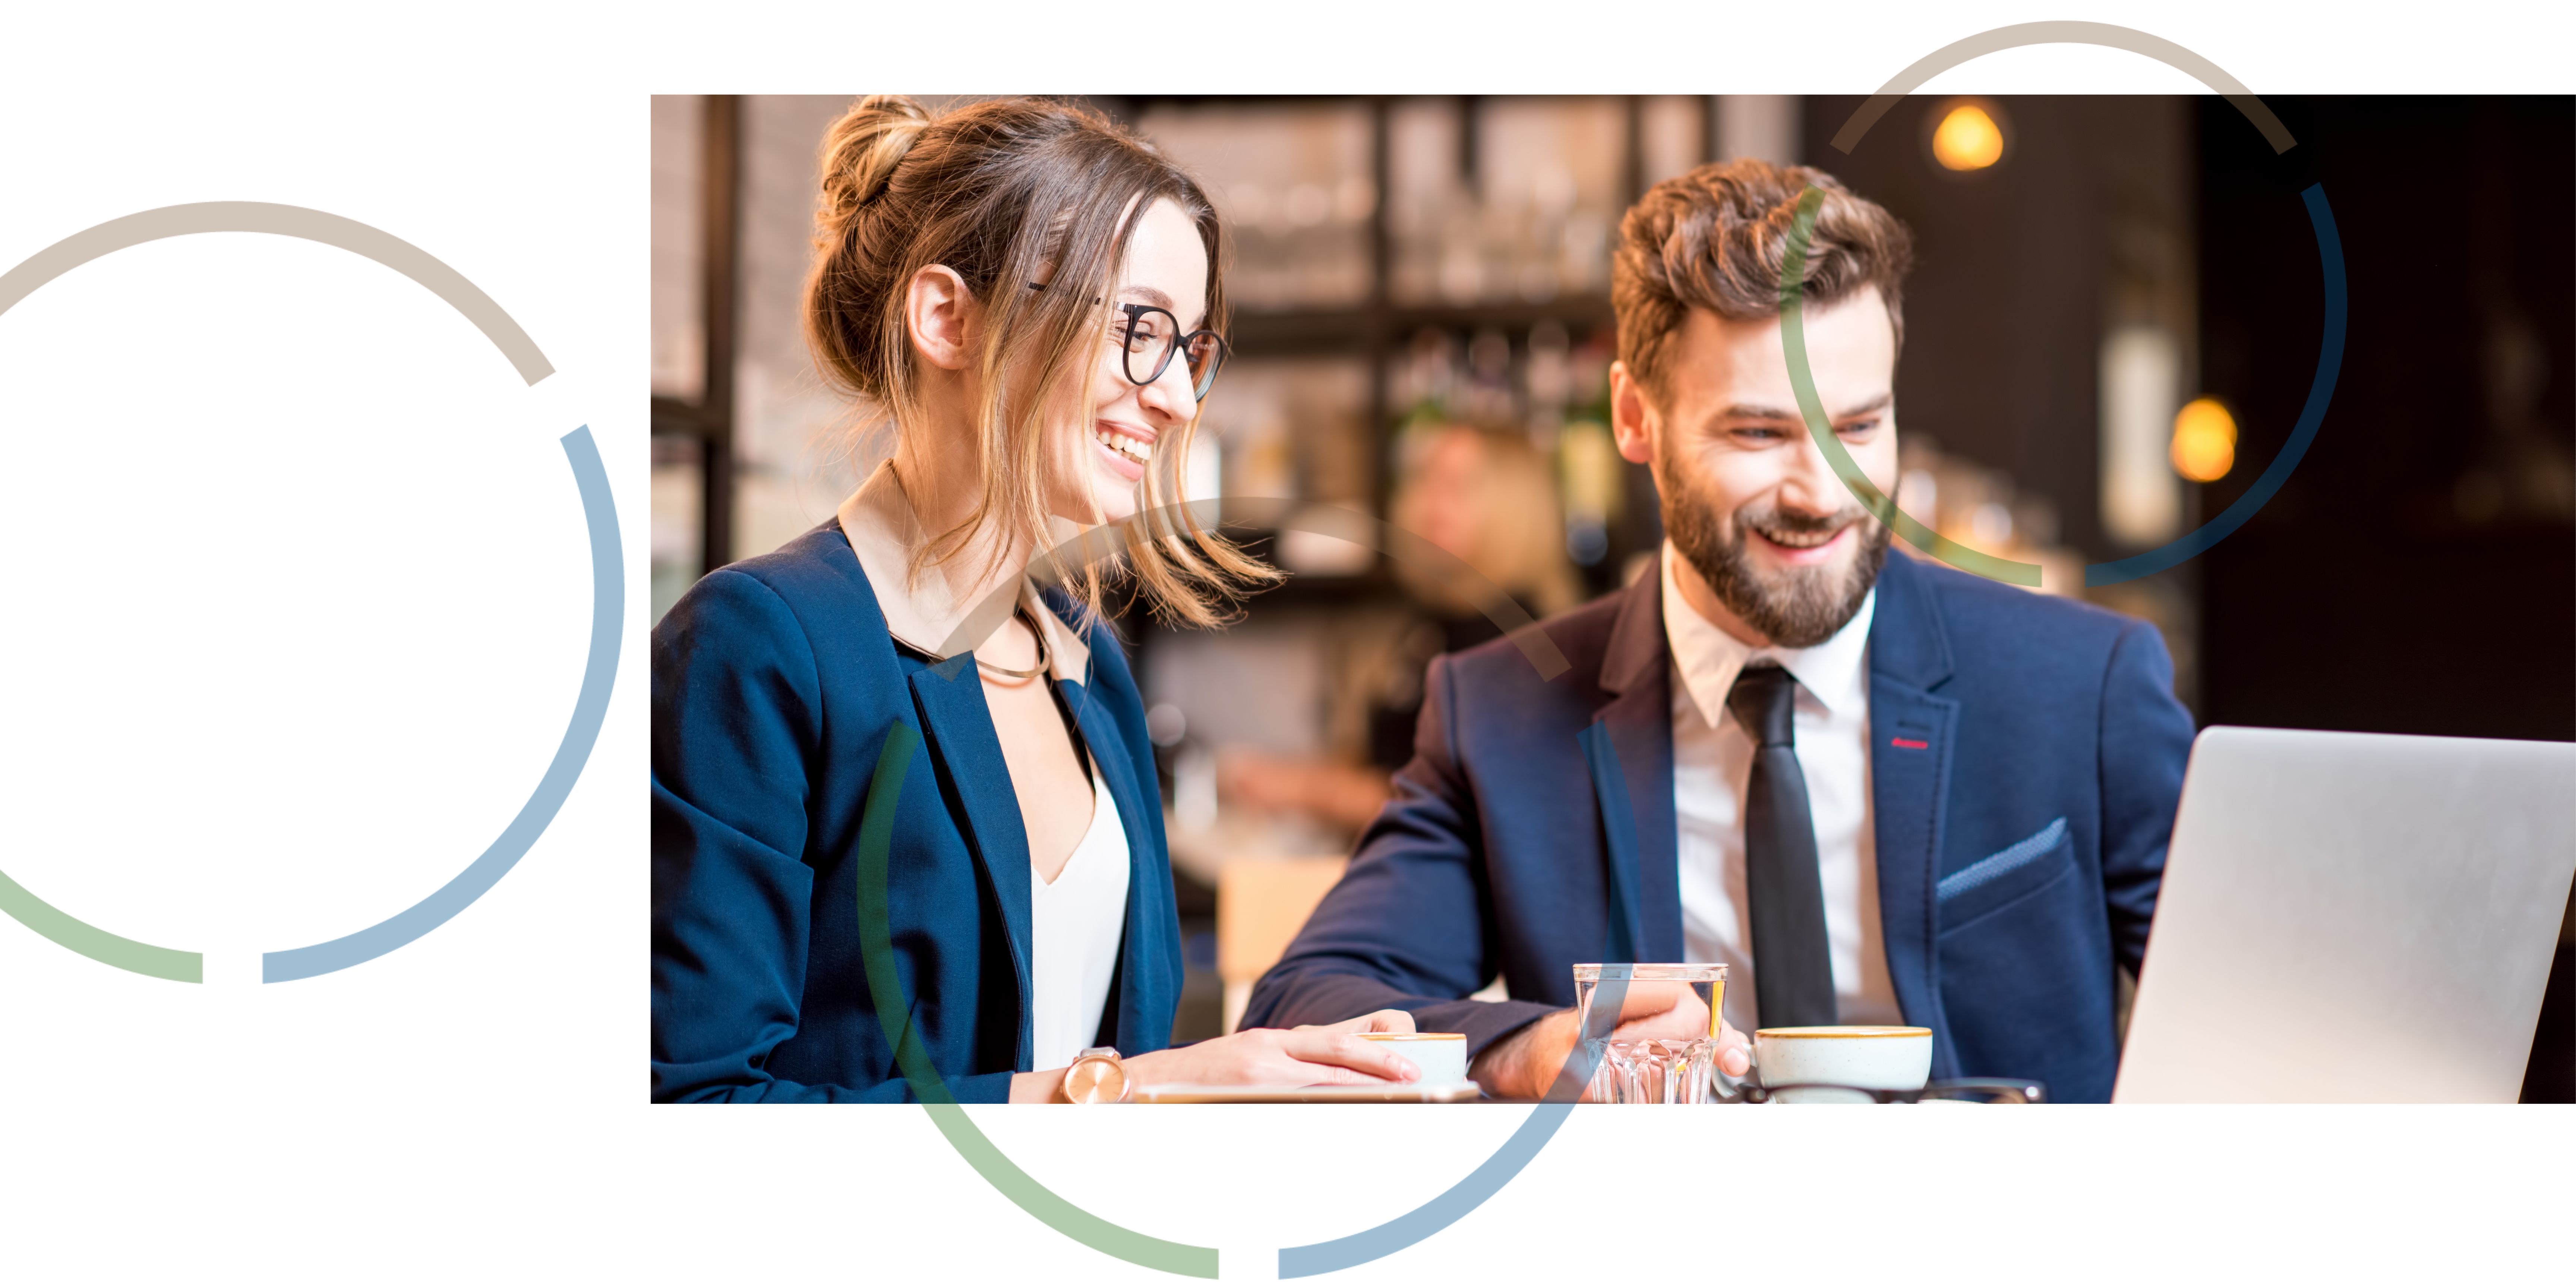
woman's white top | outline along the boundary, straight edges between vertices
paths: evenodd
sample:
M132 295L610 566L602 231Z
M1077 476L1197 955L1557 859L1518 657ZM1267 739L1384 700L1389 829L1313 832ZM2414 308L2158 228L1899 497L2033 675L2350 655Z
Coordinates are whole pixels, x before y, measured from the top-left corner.
M1116 803L1095 769L1093 776L1095 803L1090 826L1052 883L1031 872L1033 960L1032 1070L1066 1067L1080 1051L1095 1044L1122 940L1130 880L1130 847Z

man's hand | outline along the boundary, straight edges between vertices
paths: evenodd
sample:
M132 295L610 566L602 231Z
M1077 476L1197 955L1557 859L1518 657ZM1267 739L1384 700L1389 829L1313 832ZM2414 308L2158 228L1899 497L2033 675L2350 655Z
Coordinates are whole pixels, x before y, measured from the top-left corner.
M1471 1076L1492 1095L1534 1099L1546 1095L1565 1066L1579 1036L1577 1012L1568 1010L1549 1014L1485 1049L1471 1066ZM1621 1008L1620 1022L1610 1035L1615 1041L1642 1038L1690 1038L1709 1033L1708 1007L1688 984L1637 980L1627 985ZM1743 1077L1750 1067L1749 1041L1743 1033L1720 1023L1718 1067L1731 1077Z

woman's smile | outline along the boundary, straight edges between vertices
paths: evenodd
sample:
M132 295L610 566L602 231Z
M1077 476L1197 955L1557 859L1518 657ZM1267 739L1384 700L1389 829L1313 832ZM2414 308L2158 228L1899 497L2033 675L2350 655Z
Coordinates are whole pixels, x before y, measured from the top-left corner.
M1132 484L1143 477L1150 459L1155 436L1152 431L1122 422L1102 420L1095 422L1092 434L1099 456L1118 477Z

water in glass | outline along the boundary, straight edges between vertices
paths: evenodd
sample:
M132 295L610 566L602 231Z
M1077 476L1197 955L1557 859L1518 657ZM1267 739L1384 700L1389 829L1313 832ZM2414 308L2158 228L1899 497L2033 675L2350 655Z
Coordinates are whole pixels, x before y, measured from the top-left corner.
M1588 1095L1595 1103L1710 1103L1717 1097L1712 1079L1727 970L1725 964L1578 964L1574 968L1582 1049L1593 1068ZM1650 1037L1613 1038L1623 1011L1631 1016L1664 1008L1644 995L1681 989L1688 988L1704 1010L1706 1031Z

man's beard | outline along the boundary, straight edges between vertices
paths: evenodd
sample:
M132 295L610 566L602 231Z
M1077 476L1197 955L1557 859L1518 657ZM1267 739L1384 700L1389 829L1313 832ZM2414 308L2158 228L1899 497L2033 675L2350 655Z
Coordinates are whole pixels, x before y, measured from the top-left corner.
M1701 498L1695 477L1667 452L1658 471L1664 525L1673 545L1707 582L1721 603L1748 627L1782 648L1806 648L1825 642L1850 622L1873 587L1893 533L1889 527L1856 507L1830 516L1795 515L1766 503L1737 510L1729 536L1715 509ZM1786 568L1777 582L1766 582L1750 561L1746 548L1753 525L1784 535L1826 534L1847 524L1857 527L1858 556L1842 567Z

